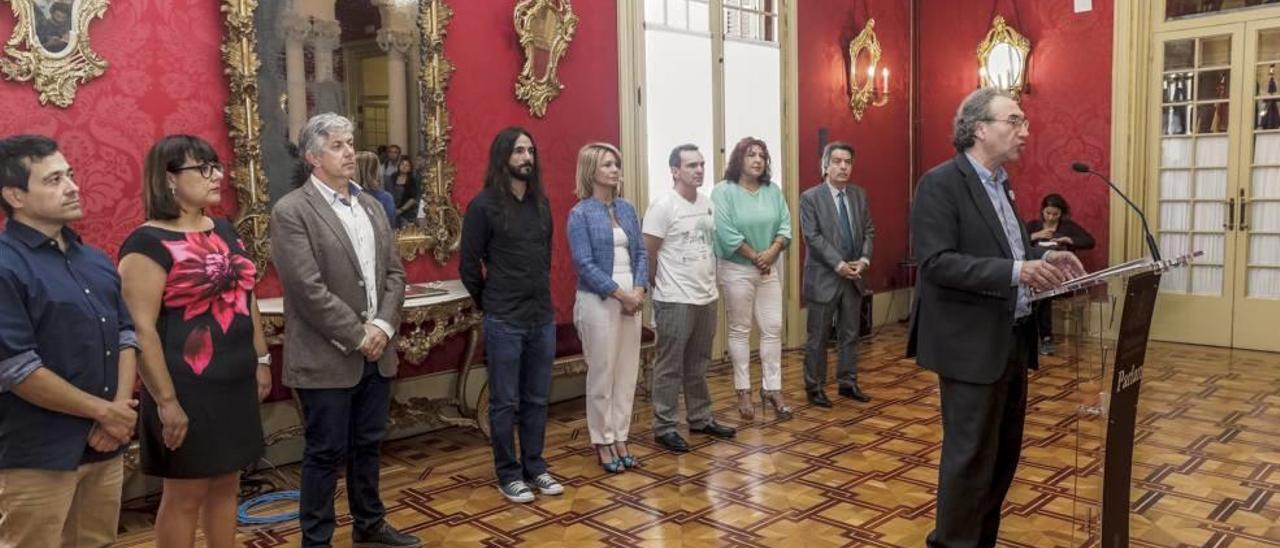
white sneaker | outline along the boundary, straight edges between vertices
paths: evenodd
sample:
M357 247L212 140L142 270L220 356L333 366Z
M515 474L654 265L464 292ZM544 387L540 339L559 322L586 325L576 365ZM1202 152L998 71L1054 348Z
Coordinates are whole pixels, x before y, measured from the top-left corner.
M543 473L532 480L532 482L539 490L543 495L561 495L564 491L563 486L553 477L548 473Z
M504 485L499 485L498 489L503 496L510 501L516 503L528 503L534 501L535 497L533 492L525 482L517 480L508 483Z

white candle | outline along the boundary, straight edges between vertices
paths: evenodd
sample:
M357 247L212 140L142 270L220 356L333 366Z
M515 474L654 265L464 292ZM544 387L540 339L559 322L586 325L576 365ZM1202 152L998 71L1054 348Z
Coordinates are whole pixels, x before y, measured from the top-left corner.
M883 88L883 93L887 95L889 90L889 72L887 67L882 69Z

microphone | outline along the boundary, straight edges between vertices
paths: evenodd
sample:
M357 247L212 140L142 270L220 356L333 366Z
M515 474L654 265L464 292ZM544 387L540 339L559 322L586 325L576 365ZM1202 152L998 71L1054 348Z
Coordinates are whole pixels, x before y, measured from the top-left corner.
M1135 204L1118 188L1104 175L1091 169L1089 165L1081 162L1076 162L1071 165L1072 170L1081 173L1085 173L1093 175L1104 181L1115 193L1119 195L1130 208L1138 215L1141 220L1146 242L1152 257L1153 261L1161 261L1161 256L1157 244L1149 228L1146 217L1142 210Z

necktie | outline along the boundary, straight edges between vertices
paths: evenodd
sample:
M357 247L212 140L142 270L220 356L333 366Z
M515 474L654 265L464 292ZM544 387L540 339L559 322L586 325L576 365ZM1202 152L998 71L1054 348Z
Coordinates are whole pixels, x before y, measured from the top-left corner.
M837 202L839 219L841 224L843 239L841 247L846 260L852 259L853 249L853 235L851 227L851 222L846 203L844 190L837 193Z

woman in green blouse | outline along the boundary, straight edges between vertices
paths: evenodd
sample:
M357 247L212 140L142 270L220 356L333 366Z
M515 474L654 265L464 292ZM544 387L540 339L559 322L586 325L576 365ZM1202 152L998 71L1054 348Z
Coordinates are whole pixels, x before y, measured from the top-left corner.
M761 398L766 407L772 407L780 418L789 418L793 410L784 403L781 390L781 338L783 305L778 258L791 239L790 215L781 188L771 180L770 157L765 142L748 136L737 143L732 153L722 182L718 183L712 193L716 233L714 250L718 258L718 275L724 296L728 320L728 349L734 368L734 383L737 390L739 411L744 419L753 419L754 411L751 397L750 360L750 337L753 313L760 332L760 357L762 372Z

